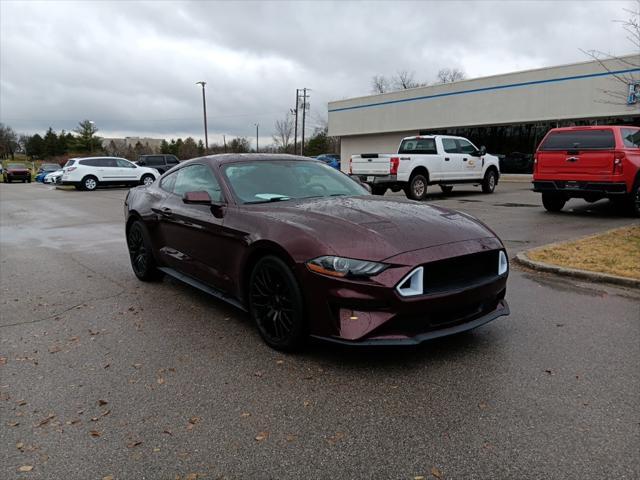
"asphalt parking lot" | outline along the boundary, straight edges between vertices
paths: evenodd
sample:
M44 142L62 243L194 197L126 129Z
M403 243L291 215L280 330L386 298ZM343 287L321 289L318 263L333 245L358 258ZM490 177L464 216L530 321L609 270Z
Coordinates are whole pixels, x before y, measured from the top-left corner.
M412 348L368 350L313 344L303 354L283 355L264 345L246 315L172 279L151 285L137 281L130 269L123 232L123 188L86 192L58 190L39 184L0 184L0 473L1 478L78 479L274 478L478 479L495 478L640 478L640 292L525 271L512 264L507 296L512 313L473 332ZM547 214L527 183L501 183L493 195L483 195L477 187L456 188L447 198L435 192L428 201L473 213L491 226L505 242L511 256L526 248L633 223L604 201L591 205L572 199L561 214Z

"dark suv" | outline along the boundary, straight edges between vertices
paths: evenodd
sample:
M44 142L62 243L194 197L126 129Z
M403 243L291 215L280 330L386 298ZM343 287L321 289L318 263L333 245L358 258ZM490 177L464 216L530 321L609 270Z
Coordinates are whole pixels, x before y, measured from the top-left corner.
M147 167L154 168L163 174L168 170L179 163L178 159L175 155L165 154L158 154L154 155L142 155L138 157L138 161L136 162L138 165Z

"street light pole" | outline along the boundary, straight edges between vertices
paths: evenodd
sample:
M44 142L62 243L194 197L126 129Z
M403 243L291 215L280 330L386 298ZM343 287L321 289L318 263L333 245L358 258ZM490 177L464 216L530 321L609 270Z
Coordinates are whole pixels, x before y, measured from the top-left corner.
M90 128L90 134L89 138L90 146L90 154L93 154L93 128L95 124L95 122L91 120L89 120Z
M255 124L256 130L256 153L259 153L259 124L257 123Z
M297 145L298 133L298 122L299 100L299 89L296 89L296 105L294 114L295 118L294 149L294 154L297 155L298 153Z
M200 84L202 88L203 111L204 121L205 143L205 147L207 154L208 152L208 139L207 122L206 105L205 88L206 82L202 81L198 81L200 82L196 82L196 84Z

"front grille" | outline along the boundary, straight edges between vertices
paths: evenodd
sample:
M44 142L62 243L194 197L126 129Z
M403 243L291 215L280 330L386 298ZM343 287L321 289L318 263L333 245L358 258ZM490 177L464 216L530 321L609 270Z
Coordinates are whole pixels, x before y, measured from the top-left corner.
M451 258L429 263L424 265L423 290L425 294L446 290L450 290L482 282L498 276L499 254L498 250L482 252Z

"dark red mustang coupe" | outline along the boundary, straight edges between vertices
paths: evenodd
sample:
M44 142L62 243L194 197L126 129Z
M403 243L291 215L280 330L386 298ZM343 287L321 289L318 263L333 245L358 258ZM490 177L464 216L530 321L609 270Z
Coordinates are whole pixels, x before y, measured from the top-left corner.
M505 299L509 263L502 242L484 224L465 214L401 198L372 196L361 184L319 161L292 155L218 155L194 159L172 168L153 184L131 189L125 201L126 235L133 270L140 280L152 280L168 274L248 311L267 345L284 350L299 347L308 335L346 344L411 344L472 329L510 312Z

